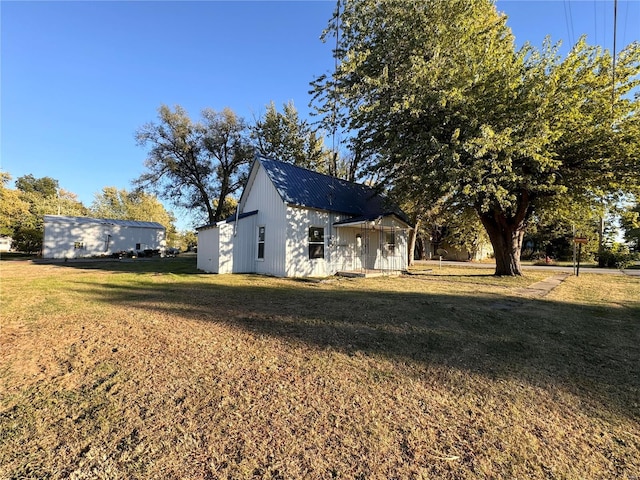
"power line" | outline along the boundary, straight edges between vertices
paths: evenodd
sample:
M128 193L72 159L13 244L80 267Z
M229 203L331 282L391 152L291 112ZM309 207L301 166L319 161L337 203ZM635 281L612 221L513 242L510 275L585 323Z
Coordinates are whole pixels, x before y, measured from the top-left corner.
M594 18L594 42L597 46L598 43L597 18L598 17L597 12L597 0L593 0Z
M625 4L626 6L624 23L623 34L623 42L626 42L627 21L628 20L629 12L629 5L630 1L626 1Z
M336 27L335 25L336 33L336 39L334 55L334 74L332 115L332 164L329 169L335 171L331 172L334 177L337 173L337 157L336 142L337 120L337 105L338 101L337 82L336 78L339 64L338 57L338 52L340 44L340 4L341 0L337 0L336 5Z
M613 30L613 44L612 67L612 97L611 101L612 115L612 121L614 118L615 91L616 67L616 45L617 23L617 0L614 0Z
M603 29L604 27L602 44L603 48L606 43L607 35L607 14L606 16L607 11L606 6L606 2L602 2L603 18Z
M574 45L574 41L573 22L571 12L571 8L569 0L565 0L563 3L565 16L565 20L567 28L567 32L572 46Z

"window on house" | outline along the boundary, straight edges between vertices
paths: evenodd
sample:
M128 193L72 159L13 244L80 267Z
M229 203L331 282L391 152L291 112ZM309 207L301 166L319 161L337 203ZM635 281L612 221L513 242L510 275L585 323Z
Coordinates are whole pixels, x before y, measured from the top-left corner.
M257 258L261 260L263 260L265 251L264 252L265 244L265 226L259 226L258 229L258 241Z
M385 244L387 252L393 254L395 251L395 242L396 244L395 232L391 231L392 232L386 232L385 235Z
M324 227L309 227L309 259L324 258Z

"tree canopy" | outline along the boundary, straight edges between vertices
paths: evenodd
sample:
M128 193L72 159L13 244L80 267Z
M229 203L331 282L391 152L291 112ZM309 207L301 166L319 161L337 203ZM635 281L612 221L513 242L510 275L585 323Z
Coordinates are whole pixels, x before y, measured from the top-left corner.
M203 110L201 122L193 122L186 111L178 105L172 110L163 104L159 109L158 123L147 123L137 131L136 136L139 145L150 147L145 164L147 171L136 180L136 185L153 192L177 206L203 212L210 224L223 218L226 198L235 192L244 182L246 167L254 155L246 122L227 107L220 112L209 109Z
M545 209L558 196L575 205L585 205L602 198L638 188L640 161L639 99L629 95L639 83L640 45L631 43L616 58L615 88L612 88L612 54L580 40L563 59L549 41L539 50L527 45L517 51L506 19L490 0L438 0L427 2L343 0L325 35L340 27L340 39L336 53L340 62L334 75L322 77L314 83L315 99L320 108L337 100L343 121L354 134L354 145L364 158L374 158L368 168L382 174L395 191L408 197L421 198L425 204L446 201L458 210L473 207L487 232L496 254L496 275L520 275L520 253L524 232L533 212Z
M621 225L623 229L625 239L636 252L640 253L640 200L633 205L628 207L621 215Z
M141 191L129 191L112 187L103 187L102 192L94 194L94 200L90 208L90 213L94 216L101 218L128 220L150 221L159 223L165 227L168 245L175 243L177 234L175 226L176 219L172 212L167 211L163 204L154 196Z
M268 105L265 113L262 117L257 119L251 129L257 152L265 156L294 164L301 167L321 172L326 172L329 152L324 148L323 137L305 121L300 119L295 104L291 101L283 105L283 113L279 112L273 102Z
M7 172L0 172L0 234L9 236L13 238L13 247L21 251L34 252L40 250L42 244L44 215L61 215L82 216L87 214L87 210L74 193L65 190L59 187L59 181L49 177L37 178L30 174L18 177L15 182L16 189L9 188L8 184L12 178Z
M118 189L115 187L103 187L102 192L94 194L94 200L90 208L91 214L99 218L130 220L148 221L160 223L168 230L172 228L175 221L175 217L171 212L167 211L163 204L154 196L140 191L134 191L130 192L125 189Z

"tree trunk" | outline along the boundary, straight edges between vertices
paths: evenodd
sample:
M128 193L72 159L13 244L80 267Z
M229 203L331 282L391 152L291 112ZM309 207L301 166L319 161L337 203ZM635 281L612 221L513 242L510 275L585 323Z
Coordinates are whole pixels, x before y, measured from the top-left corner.
M214 216L216 222L222 220L222 213L225 205L225 201L229 193L229 185L230 175L225 169L224 176L221 180L220 192L217 205Z
M408 266L413 266L414 264L415 254L416 240L420 222L420 218L416 219L414 228L410 232L409 244L408 253Z
M490 212L479 216L488 234L493 247L496 264L495 276L517 276L522 275L522 271L520 259L522 245L524 234L524 226L523 222L512 223L508 221L502 213L498 212Z
M213 224L217 221L215 217L215 213L212 207L210 199L206 190L202 185L197 185L198 191L199 189L201 200L202 198L202 203L205 207L207 212L208 220L209 224Z
M598 241L598 267L602 268L606 267L604 256L604 216L599 217Z

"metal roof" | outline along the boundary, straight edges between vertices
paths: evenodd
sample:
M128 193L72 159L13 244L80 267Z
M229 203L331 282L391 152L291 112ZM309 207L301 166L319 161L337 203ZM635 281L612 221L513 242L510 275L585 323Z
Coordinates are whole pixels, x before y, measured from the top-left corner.
M62 216L56 215L45 215L44 218L45 222L52 222L77 225L92 225L101 224L106 226L110 225L126 227L151 228L164 230L166 228L159 223L133 220L103 219L84 217Z
M258 210L242 213L236 216L236 214L231 215L225 219L218 222L207 224L202 226L196 227L196 230L207 229L214 228L226 223L233 223L234 221L258 214Z
M287 203L293 205L329 211L372 219L382 216L395 215L404 222L410 224L404 212L383 193L371 187L355 183L309 170L287 163L259 156L258 160L265 170L283 200Z

